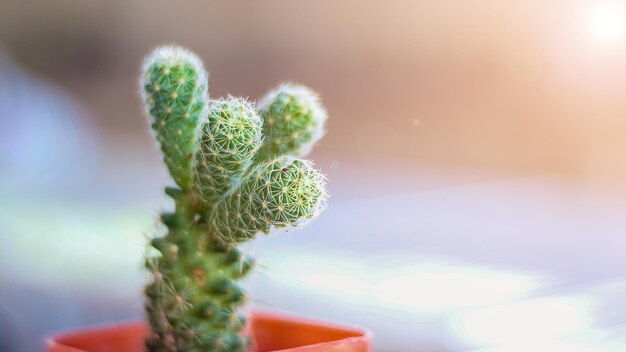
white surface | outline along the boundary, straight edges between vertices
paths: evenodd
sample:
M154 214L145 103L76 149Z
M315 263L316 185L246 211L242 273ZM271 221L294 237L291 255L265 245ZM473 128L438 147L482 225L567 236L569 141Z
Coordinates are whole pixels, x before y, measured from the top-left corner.
M460 351L488 347L503 351L514 350L519 346L534 346L531 350L545 350L540 346L566 346L576 351L613 351L617 346L626 348L613 332L626 322L626 292L619 283L626 274L626 259L623 254L626 243L626 201L614 195L601 195L568 186L549 178L513 180L435 190L407 195L333 204L318 220L302 231L259 241L250 247L265 267L249 284L258 305L274 307L365 326L373 330L376 336L376 348L382 351Z

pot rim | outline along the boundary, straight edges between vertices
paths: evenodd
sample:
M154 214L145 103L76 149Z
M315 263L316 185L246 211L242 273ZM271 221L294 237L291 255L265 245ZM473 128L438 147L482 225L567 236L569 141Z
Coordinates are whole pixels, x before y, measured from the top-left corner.
M256 309L250 309L246 312L250 317L250 323L265 321L269 323L282 321L297 325L316 327L322 327L336 330L340 330L351 335L336 340L324 341L288 348L282 348L278 350L272 350L272 352L291 351L289 352L306 351L317 346L321 346L339 343L356 343L365 342L369 345L371 342L373 334L370 330L362 327L320 318L298 315L280 310ZM93 334L104 331L109 331L119 329L148 329L145 319L126 319L112 322L102 322L71 328L57 330L44 335L45 346L49 349L55 347L61 346L68 351L82 352L82 350L58 341L77 334Z

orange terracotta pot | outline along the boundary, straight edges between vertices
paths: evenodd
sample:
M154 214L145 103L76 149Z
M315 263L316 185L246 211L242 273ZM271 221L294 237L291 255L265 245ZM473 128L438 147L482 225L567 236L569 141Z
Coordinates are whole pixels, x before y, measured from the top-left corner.
M253 311L250 315L250 325L254 339L254 348L249 352L366 352L370 352L371 335L368 331L356 328L348 327L291 316L280 313ZM142 321L107 325L65 332L52 335L47 341L48 352L144 352L143 341L148 331L147 327Z

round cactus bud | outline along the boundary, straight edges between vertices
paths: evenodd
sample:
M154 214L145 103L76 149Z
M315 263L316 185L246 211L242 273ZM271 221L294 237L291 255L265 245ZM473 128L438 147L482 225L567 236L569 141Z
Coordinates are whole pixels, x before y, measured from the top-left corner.
M203 124L200 142L200 149L197 154L196 183L201 198L210 206L234 188L238 186L244 173L252 163L254 155L257 151L261 143L262 123L253 106L244 99L230 97L224 100L214 101L210 103L207 121Z
M305 86L292 84L283 84L266 95L258 105L259 114L263 120L263 126L264 142L255 159L265 161L280 155L304 156L311 150L315 142L324 135L324 125L327 115L320 102L317 94Z
M157 49L145 60L140 82L146 109L151 117L151 126L159 143L169 170L176 183L183 189L190 189L192 182L194 156L198 145L197 140L199 133L199 123L205 114L208 97L207 89L208 83L207 74L201 62L193 53L178 47L162 47Z
M326 199L325 182L325 177L312 167L311 163L307 161L285 156L281 156L273 161L259 164L248 173L247 177L236 192L230 195L217 205L209 219L213 222L215 232L226 241L241 242L255 237L257 233L262 232L268 234L271 228L281 228L289 226L299 226L304 220L314 218L323 207Z

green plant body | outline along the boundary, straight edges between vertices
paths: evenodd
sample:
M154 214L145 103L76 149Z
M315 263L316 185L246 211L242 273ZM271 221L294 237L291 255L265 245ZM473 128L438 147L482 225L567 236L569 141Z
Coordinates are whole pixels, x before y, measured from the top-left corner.
M251 343L245 332L246 316L240 311L248 298L238 283L255 265L254 259L236 248L260 233L268 234L274 229L299 226L318 215L326 202L325 177L314 168L311 162L301 159L322 135L326 114L316 94L306 87L292 84L282 85L263 98L258 108L244 99L232 97L210 101L208 94L208 76L200 59L190 52L178 47L163 47L157 49L146 59L140 81L142 94L155 136L163 153L165 163L176 185L165 189L165 193L175 201L175 211L161 213L161 220L167 229L166 233L151 240L152 251L146 257L146 265L152 277L146 287L146 311L151 329L145 345L150 352L181 351L244 351Z

